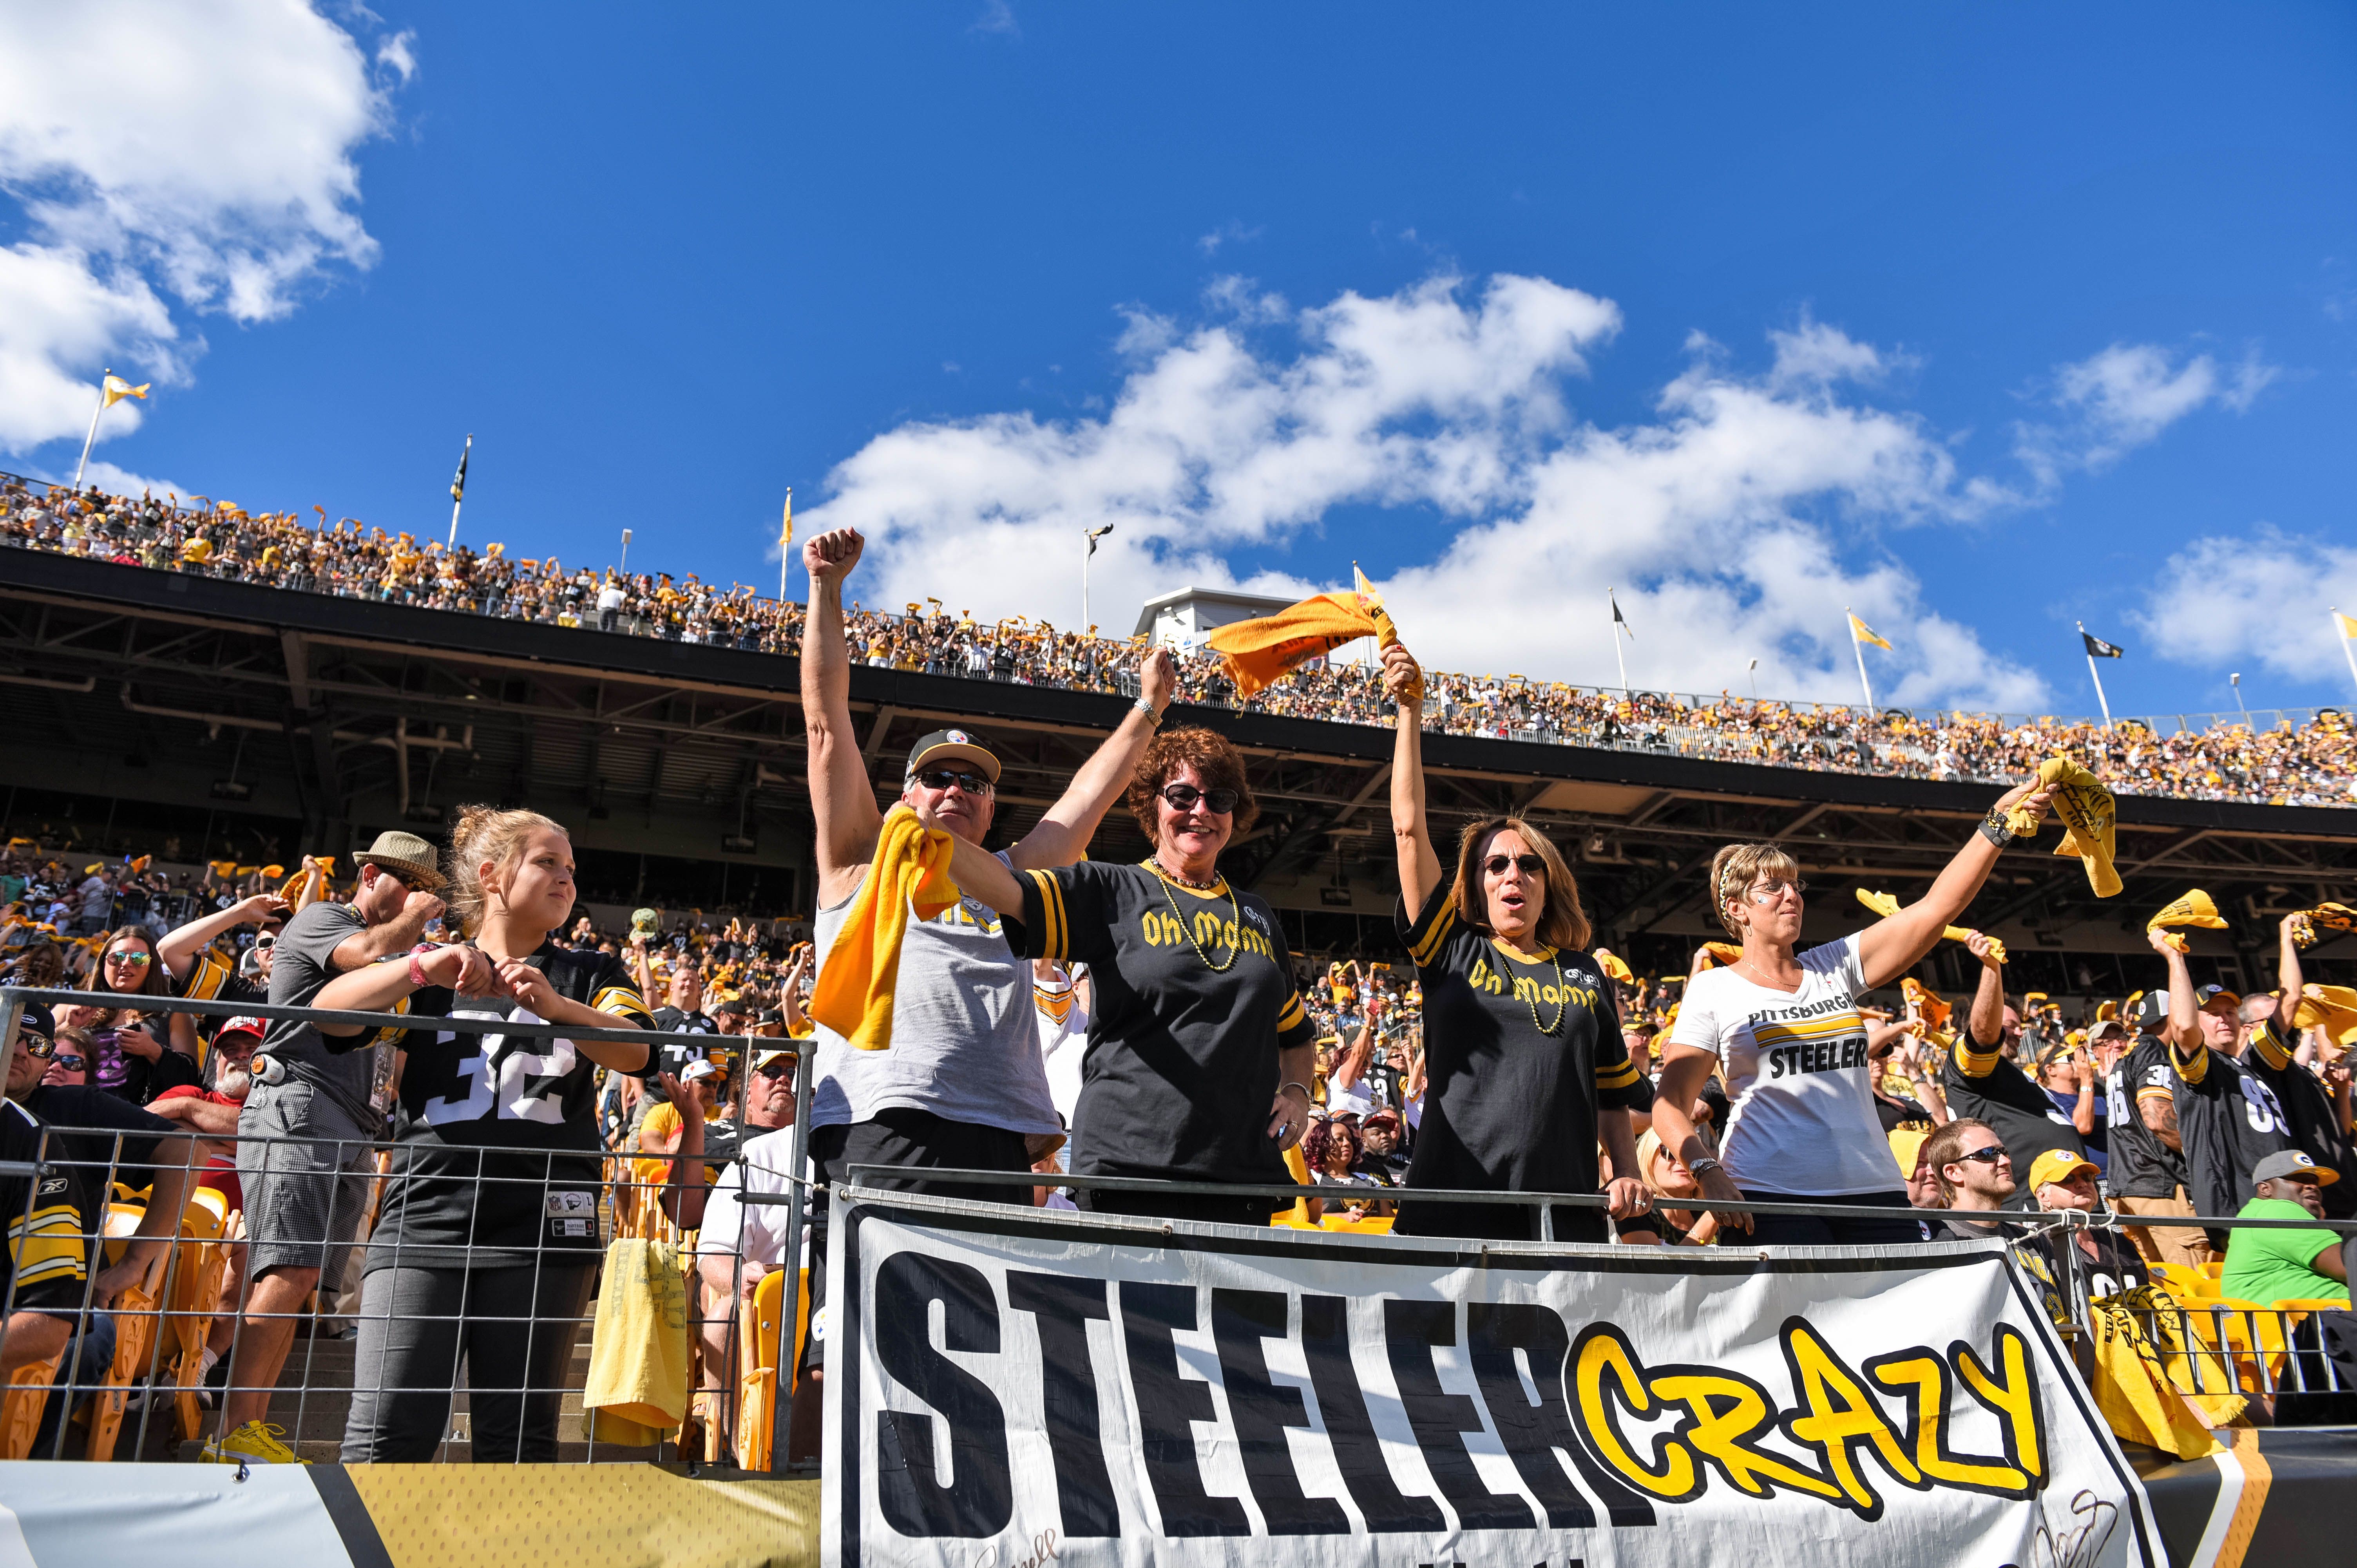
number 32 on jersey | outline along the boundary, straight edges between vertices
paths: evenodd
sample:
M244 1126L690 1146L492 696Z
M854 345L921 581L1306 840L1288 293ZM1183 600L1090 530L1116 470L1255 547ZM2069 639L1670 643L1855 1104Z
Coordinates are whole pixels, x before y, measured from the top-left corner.
M511 1041L504 1034L486 1033L468 1036L476 1042L474 1053L454 1064L455 1090L463 1085L464 1092L436 1097L425 1102L424 1116L428 1124L438 1125L492 1118L560 1124L563 1119L562 1102L549 1096L577 1066L576 1047L568 1039ZM511 1015L459 1010L451 1015L535 1024L544 1022L528 1010L520 1008ZM447 1030L436 1035L437 1044L461 1037Z

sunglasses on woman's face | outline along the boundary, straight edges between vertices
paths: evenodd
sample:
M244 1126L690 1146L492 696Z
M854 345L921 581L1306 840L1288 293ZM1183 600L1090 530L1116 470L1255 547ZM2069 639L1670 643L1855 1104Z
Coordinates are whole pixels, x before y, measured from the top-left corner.
M1160 798L1177 811L1183 812L1191 811L1199 801L1204 803L1212 814L1228 814L1233 811L1239 801L1239 792L1232 789L1215 788L1207 791L1184 783L1175 783L1165 786L1158 793Z
M106 954L106 961L110 963L120 963L140 968L146 967L152 961L152 955L143 950L119 950Z
M1484 863L1484 869L1490 875L1502 875L1512 867L1518 866L1526 876L1543 876L1546 870L1543 858L1534 854L1513 856L1500 854L1490 855Z
M60 1055L53 1057L53 1064L69 1071L80 1072L85 1069L87 1064L84 1058L77 1056L66 1056Z

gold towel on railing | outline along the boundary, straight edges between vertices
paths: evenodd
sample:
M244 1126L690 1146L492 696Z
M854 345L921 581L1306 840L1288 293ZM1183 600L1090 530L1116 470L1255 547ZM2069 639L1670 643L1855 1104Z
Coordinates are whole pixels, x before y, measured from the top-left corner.
M2088 1304L2095 1369L2093 1384L2098 1408L2116 1437L2158 1448L2180 1459L2199 1458L2220 1446L2211 1429L2238 1416L2246 1403L2240 1395L2184 1393L2180 1385L2187 1376L2173 1369L2187 1365L2187 1345L2179 1333L2178 1305L2166 1294L2148 1286ZM2147 1336L2146 1323L2153 1323L2157 1332Z
M591 1441L631 1446L651 1446L682 1423L689 1404L689 1348L686 1286L680 1249L668 1242L627 1238L609 1244L600 1283L583 1405Z

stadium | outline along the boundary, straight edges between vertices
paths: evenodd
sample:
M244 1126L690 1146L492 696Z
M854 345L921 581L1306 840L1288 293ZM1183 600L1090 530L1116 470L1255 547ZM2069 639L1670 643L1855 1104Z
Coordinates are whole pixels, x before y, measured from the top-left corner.
M541 8L110 0L0 13L0 1565L396 1568L1576 1568L1792 1562L2026 1568L2314 1568L2343 1563L2357 1446L2357 549L2341 520L2357 467L2357 20L2341 11L1927 13L1820 0L1771 12L1208 5L1157 12L963 0L897 7Z

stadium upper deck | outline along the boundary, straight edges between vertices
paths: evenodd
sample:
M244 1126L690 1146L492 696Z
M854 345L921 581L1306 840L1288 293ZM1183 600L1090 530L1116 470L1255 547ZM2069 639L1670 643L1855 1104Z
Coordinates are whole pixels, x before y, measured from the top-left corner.
M436 824L460 800L530 800L571 822L589 898L770 914L809 910L808 821L796 660L770 651L619 636L24 551L0 575L0 710L20 744L5 749L7 832L64 823L89 846L282 861L307 849L344 853L384 826ZM1910 892L1937 869L1990 796L1987 785L1707 759L1663 747L1622 748L1445 734L1427 740L1436 814L1443 825L1508 807L1544 822L1572 855L1600 932L1642 969L1674 972L1706 928L1699 873L1718 843L1780 837L1806 859L1827 935L1851 928L1849 886ZM2210 890L2236 929L2197 937L2197 957L2234 977L2265 914L2357 895L2357 815L2341 809L2124 795L2121 800L2122 898L2095 903L2079 866L2036 847L2009 852L1975 918L2012 943L2024 986L2059 993L2115 988L2116 955L2137 961L2144 918L2192 884ZM1226 732L1249 752L1265 816L1251 840L1231 852L1235 872L1284 910L1294 941L1307 950L1388 950L1392 859L1383 811L1390 738L1381 727L1196 703L1178 715ZM886 780L915 736L953 721L985 729L1008 760L998 822L1019 834L1126 705L1098 693L865 664L853 671L853 702L877 778ZM1093 848L1101 859L1144 853L1133 827L1115 812Z

